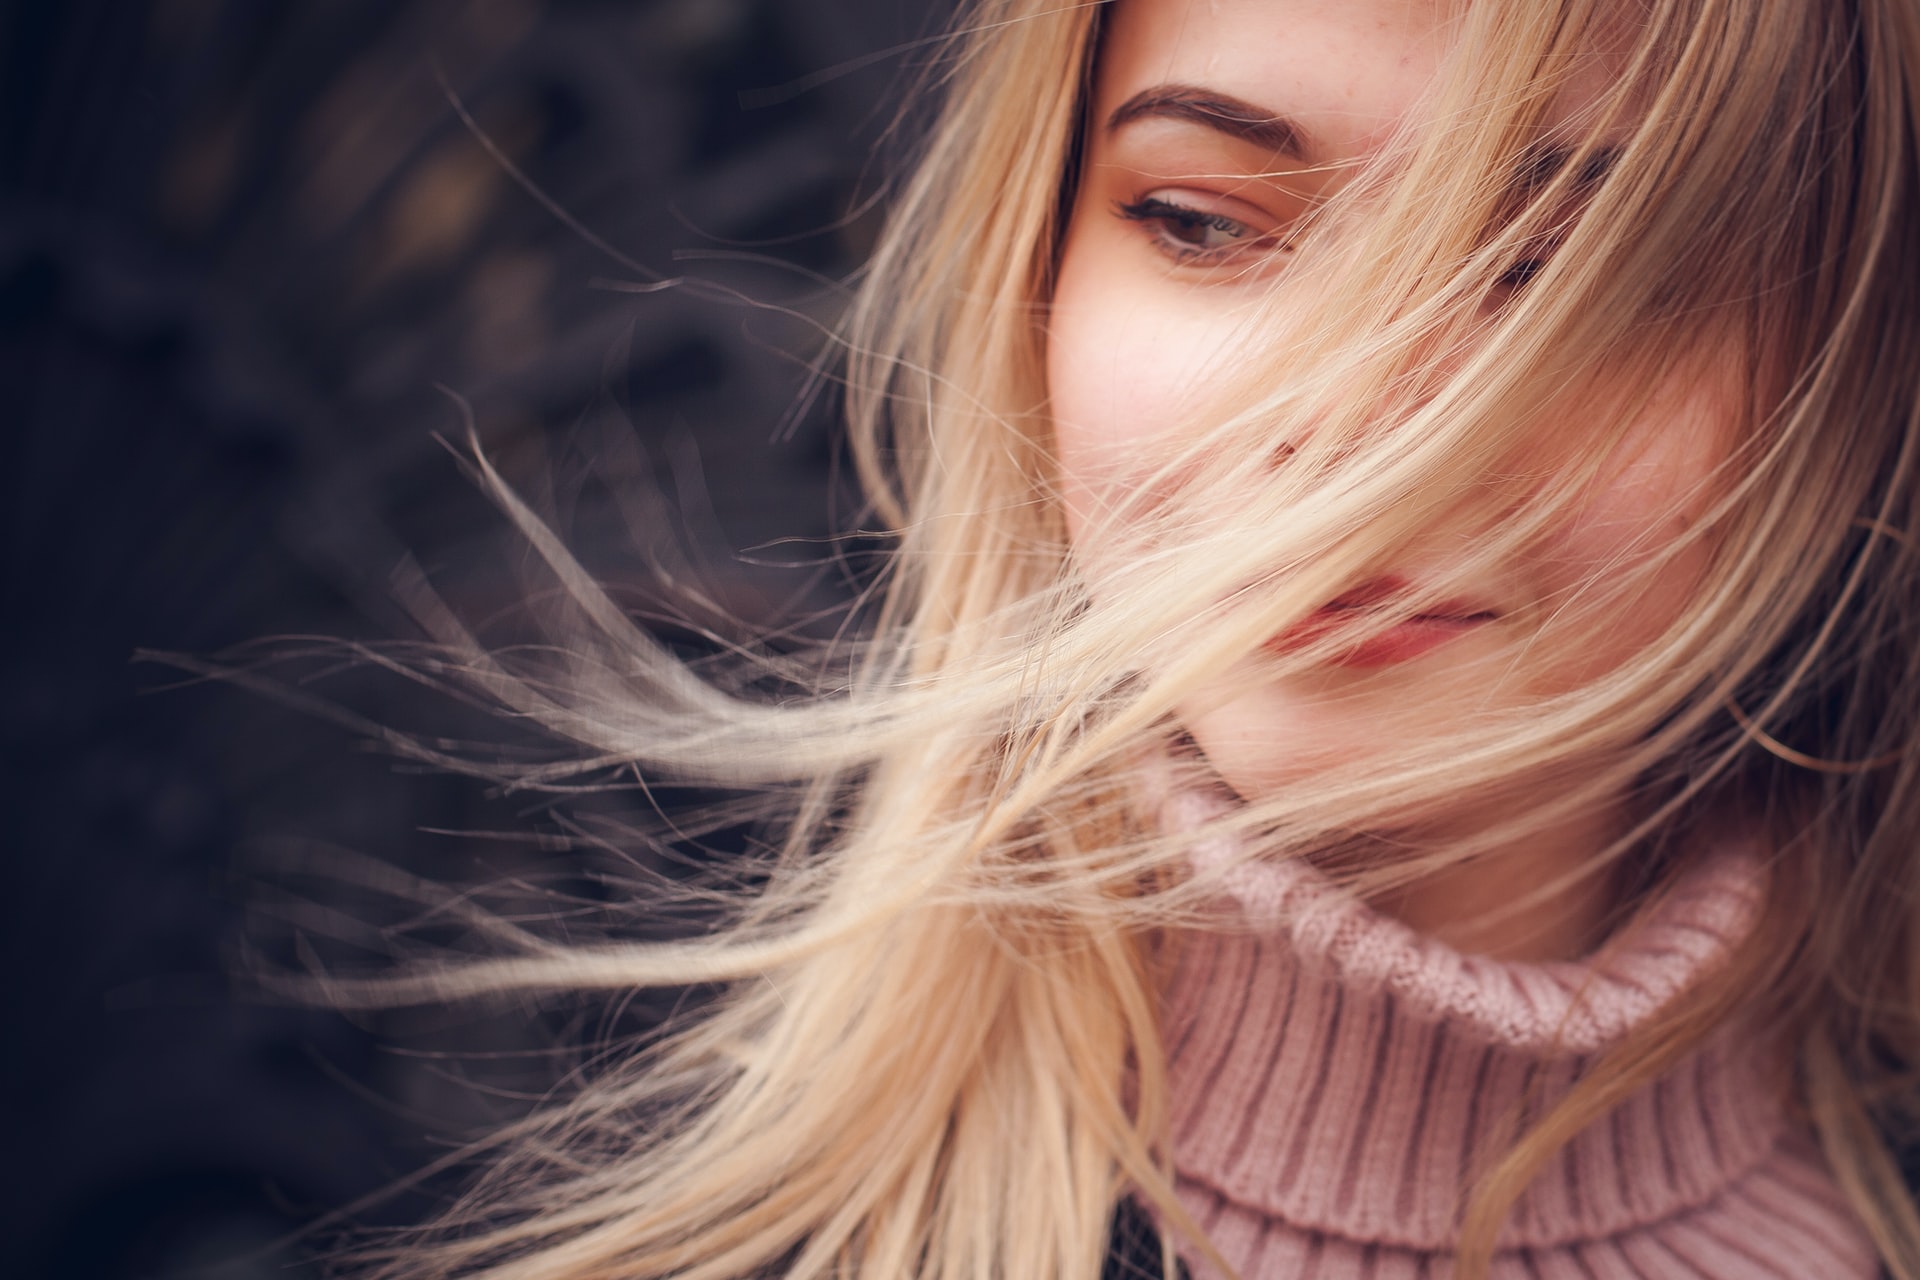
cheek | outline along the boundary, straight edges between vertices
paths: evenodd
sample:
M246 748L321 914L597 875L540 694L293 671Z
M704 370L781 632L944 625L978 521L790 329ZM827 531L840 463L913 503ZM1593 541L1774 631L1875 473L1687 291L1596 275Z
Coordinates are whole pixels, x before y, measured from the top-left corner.
M1594 494L1573 527L1571 536L1586 548L1585 559L1643 558L1668 546L1702 518L1718 496L1718 478L1731 452L1737 431L1730 397L1703 389L1682 389L1657 396L1627 435L1615 464L1601 477Z
M1070 527L1077 537L1091 512L1110 504L1113 495L1133 490L1140 474L1160 461L1193 413L1198 394L1208 383L1209 352L1219 350L1218 318L1194 310L1194 302L1162 272L1138 262L1131 245L1111 243L1112 237L1078 230L1070 235L1050 313L1046 357L1049 403L1061 482Z
M1681 391L1659 397L1630 432L1617 462L1600 477L1590 498L1564 530L1541 548L1539 597L1551 612L1544 626L1568 642L1547 647L1567 656L1548 682L1572 687L1619 667L1663 634L1692 606L1717 545L1710 531L1690 536L1720 495L1720 477L1737 433L1731 397L1705 391Z

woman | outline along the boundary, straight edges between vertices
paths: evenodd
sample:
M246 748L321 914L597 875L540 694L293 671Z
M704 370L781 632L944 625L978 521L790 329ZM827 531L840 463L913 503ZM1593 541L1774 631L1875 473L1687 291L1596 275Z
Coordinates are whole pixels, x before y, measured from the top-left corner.
M848 383L857 454L898 550L865 639L811 663L765 660L754 699L703 683L633 628L502 489L580 606L564 663L539 672L467 649L480 687L583 747L584 762L783 797L774 850L711 934L675 945L554 946L503 929L516 955L367 990L379 1000L722 982L715 1004L517 1131L469 1201L389 1259L395 1272L543 1277L1095 1277L1112 1254L1116 1220L1158 1230L1135 1262L1212 1276L1920 1276L1920 1226L1884 1135L1908 1116L1919 990L1914 519L1920 338L1920 13L1906 0L1113 0L983 0L965 15L944 66L946 103L848 322Z

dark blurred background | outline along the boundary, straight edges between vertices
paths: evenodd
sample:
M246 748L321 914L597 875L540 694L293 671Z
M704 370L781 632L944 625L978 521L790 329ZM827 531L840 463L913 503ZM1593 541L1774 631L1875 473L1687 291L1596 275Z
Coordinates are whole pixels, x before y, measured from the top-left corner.
M365 750L362 735L228 684L173 688L178 672L133 660L136 649L215 654L262 636L306 634L372 640L418 635L391 592L396 567L417 562L470 617L521 599L524 554L436 436L464 439L466 412L490 456L558 519L594 570L642 601L666 566L749 626L828 625L850 590L846 574L811 567L836 524L831 393L795 408L807 367L872 236L899 145L887 130L944 17L931 0L11 0L0 6L0 394L5 484L4 675L8 1107L0 1275L103 1278L317 1276L312 1243L279 1243L288 1232L386 1186L521 1104L462 1084L466 1059L538 1051L555 1031L536 1016L338 1015L239 994L234 978L262 880L334 849L457 881L544 856L540 843L460 833L552 831L540 804ZM407 722L426 695L348 671L338 699L374 719ZM363 1222L405 1222L444 1192L434 1184L354 1211Z

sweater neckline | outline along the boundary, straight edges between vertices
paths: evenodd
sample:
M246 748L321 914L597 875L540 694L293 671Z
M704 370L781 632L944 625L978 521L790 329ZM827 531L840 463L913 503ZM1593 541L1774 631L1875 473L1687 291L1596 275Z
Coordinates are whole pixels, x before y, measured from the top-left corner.
M1302 859L1248 859L1231 836L1197 840L1189 855L1195 869L1212 877L1225 893L1214 932L1238 932L1283 943L1294 957L1351 993L1382 992L1392 995L1403 1013L1418 1019L1448 1022L1461 1036L1547 1056L1594 1054L1616 1043L1716 968L1753 929L1764 906L1765 872L1758 853L1748 841L1725 844L1698 860L1652 909L1625 924L1584 959L1546 962L1510 961L1458 950L1377 910ZM1214 793L1191 792L1168 799L1166 821L1173 830L1195 830L1233 803Z
M1263 1219L1360 1242L1440 1251L1456 1241L1461 1206L1501 1139L1566 1095L1599 1054L1705 977L1756 924L1764 892L1764 869L1751 846L1730 845L1697 862L1668 895L1583 961L1527 964L1465 954L1384 916L1301 860L1249 860L1229 841L1207 837L1196 842L1191 859L1226 892L1217 926L1187 936L1165 1001L1175 1169L1180 1179ZM1550 1246L1631 1232L1710 1202L1767 1156L1786 1126L1777 1070L1750 1038L1728 1030L1630 1098L1561 1151L1521 1197L1502 1237L1502 1246ZM1168 800L1171 829L1194 830L1229 802L1194 792Z

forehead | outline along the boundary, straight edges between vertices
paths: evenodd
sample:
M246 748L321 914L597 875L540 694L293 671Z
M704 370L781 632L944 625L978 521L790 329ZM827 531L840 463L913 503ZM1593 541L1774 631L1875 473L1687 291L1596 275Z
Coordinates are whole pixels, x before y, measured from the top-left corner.
M1326 152L1348 154L1369 149L1399 124L1431 81L1452 40L1454 21L1449 7L1433 0L1117 0L1101 48L1097 92L1103 114L1144 88L1163 83L1192 84L1283 112Z
M1350 159L1372 151L1414 111L1460 34L1464 6L1457 0L1114 0L1101 41L1095 109L1102 120L1136 93L1161 84L1197 85L1285 116L1323 159ZM1618 74L1621 59L1595 47L1566 83L1554 113L1563 125L1577 118Z

